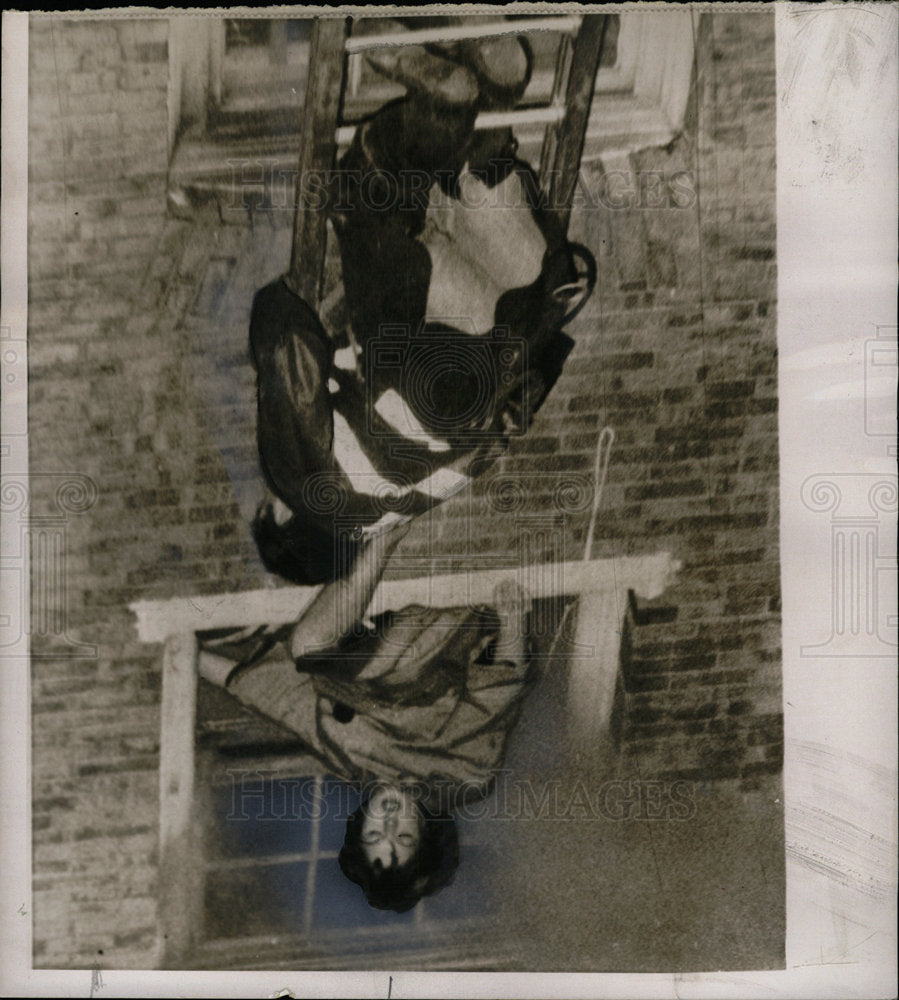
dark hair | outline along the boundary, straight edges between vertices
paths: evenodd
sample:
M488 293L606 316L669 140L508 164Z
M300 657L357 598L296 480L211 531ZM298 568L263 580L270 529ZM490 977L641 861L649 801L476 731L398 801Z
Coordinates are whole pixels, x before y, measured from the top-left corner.
M300 517L294 516L283 525L277 525L270 504L261 504L250 526L263 564L268 571L298 585L309 586L329 582L348 571L359 552L359 544L345 533L331 535Z
M371 863L365 855L361 839L361 831L368 799L348 818L344 844L338 858L340 868L346 877L361 887L368 903L373 907L403 913L414 907L422 897L437 892L452 881L459 863L458 835L454 819L448 814L437 815L431 813L418 802L417 806L423 818L420 842L415 854L407 863L384 868L380 862Z

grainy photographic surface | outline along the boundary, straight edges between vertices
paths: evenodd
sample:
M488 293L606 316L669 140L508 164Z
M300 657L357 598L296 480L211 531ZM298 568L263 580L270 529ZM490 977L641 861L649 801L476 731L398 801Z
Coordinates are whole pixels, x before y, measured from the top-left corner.
M190 15L31 15L28 47L28 495L3 492L4 515L28 525L31 591L32 962L37 969L345 970L651 972L783 969L786 961L775 160L775 9L668 7L438 15L421 10L322 17L223 10Z
M782 967L784 926L776 349L773 12L680 10L543 16L294 18L240 17L33 18L30 24L30 236L31 516L58 517L35 537L31 567L41 628L34 635L34 955L37 966L641 971ZM415 782L428 821L412 863L398 841L384 867L410 869L395 913L341 854L348 819L373 788ZM384 573L376 609L350 591Z

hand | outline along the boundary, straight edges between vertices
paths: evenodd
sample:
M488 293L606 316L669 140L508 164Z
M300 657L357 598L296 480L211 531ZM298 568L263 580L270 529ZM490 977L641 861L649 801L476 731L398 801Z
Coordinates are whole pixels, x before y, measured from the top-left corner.
M376 539L381 539L379 552L382 556L387 555L396 547L409 530L413 519L411 515L392 512L385 515L373 525L357 526L355 530L355 536L360 539L363 549L372 552Z
M513 579L504 579L494 587L493 595L499 621L499 628L494 654L495 661L509 661L516 665L525 663L526 651L527 618L531 602L526 592Z
M524 589L520 587L516 581L506 578L498 583L494 588L493 593L494 604L501 617L509 617L518 615L523 617L530 611L531 599Z
M386 531L383 542L385 554L390 554L408 533L412 525L413 519L409 516L402 516Z

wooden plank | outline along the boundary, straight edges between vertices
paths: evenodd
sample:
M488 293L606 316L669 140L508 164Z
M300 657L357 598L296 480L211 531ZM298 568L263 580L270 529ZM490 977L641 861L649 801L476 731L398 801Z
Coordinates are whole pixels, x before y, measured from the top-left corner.
M560 110L563 118L565 113L563 90L567 89L572 53L572 38L563 38L558 46L550 94L550 104ZM539 176L545 178L555 162L558 145L558 127L549 127L544 130L540 145ZM518 134L519 144L522 137Z
M522 580L534 599L562 595L615 591L633 589L638 597L650 599L661 595L672 580L680 565L668 552L648 555L584 561L539 563L529 566L482 570L382 581L371 606L398 608L410 603L426 603L440 607L491 602L494 586L502 579ZM136 602L128 606L136 615L139 641L162 642L172 633L223 627L287 622L296 619L319 590L315 587L279 587L281 588Z
M324 175L333 169L336 151L335 134L338 125L345 81L344 66L344 48L348 33L349 18L317 18L313 25L310 46L309 74L307 82L297 188L291 261L286 279L290 287L314 308L318 305L325 255L326 231L326 210L307 205L304 194L309 190L303 179L315 174Z
M558 129L558 143L554 162L544 188L550 208L556 212L566 232L568 227L575 184L577 179L592 102L607 17L603 14L584 15L573 45L571 65L565 99L565 116Z
M285 205L284 178L293 176L296 163L296 148L300 138L299 132L285 135L272 135L212 144L205 140L182 139L170 168L170 183L184 187L218 184L230 194L226 206L240 205L240 198L234 196L234 186L239 184L248 191L252 189L247 178L259 177L259 190L274 185L279 206ZM586 138L600 150L622 148L634 143L639 146L668 142L673 136L659 106L635 98L631 95L613 95L604 97L602 120L591 121ZM538 147L546 124L560 121L564 116L564 108L547 107L478 115L475 129L494 127L498 124L515 124L521 148ZM355 131L354 126L342 126L336 133L340 146L348 145Z
M197 682L197 642L192 632L171 635L167 640L163 656L159 782L160 808L159 864L159 933L157 946L158 966L162 968L177 968L183 956L189 953L200 930L202 897L199 880L202 876L194 806L195 774L195 717Z
M568 667L568 732L571 751L583 763L599 764L602 758L610 749L610 724L620 663L621 632L627 607L627 590L623 589L603 592L584 593L578 598L577 617L573 649L567 653Z

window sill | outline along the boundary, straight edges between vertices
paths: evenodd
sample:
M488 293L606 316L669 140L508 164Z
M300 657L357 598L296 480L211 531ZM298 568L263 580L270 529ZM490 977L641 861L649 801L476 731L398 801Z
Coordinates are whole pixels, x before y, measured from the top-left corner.
M282 208L289 208L293 198L289 183L297 168L300 147L302 110L298 87L282 80L268 88L231 83L218 94L218 111L204 111L205 129L184 134L176 148L170 167L170 202L176 214L189 215L194 199L217 198L223 217L234 216L235 200L243 217L250 206L264 207L269 197ZM607 170L626 168L628 156L648 147L669 145L683 127L691 80L695 26L691 10L631 11L621 15L616 65L599 68L582 161L600 161ZM403 87L373 78L361 90L351 86L345 99L344 120L352 124L403 92ZM514 126L523 158L538 166L547 120L560 108L540 108L536 121ZM543 68L531 81L526 100L535 102L552 90L551 73ZM297 57L291 71L305 77L309 56ZM344 147L352 128L344 127L338 134Z
M275 206L286 209L292 205L292 183L297 171L301 134L295 125L296 113L290 109L273 108L247 115L231 114L227 129L220 130L214 137L197 133L184 135L177 148L169 169L170 206L177 207L215 198L224 220L238 209L242 219L248 209ZM668 145L680 132L680 122L672 122L659 101L626 93L604 95L590 117L581 162L600 161L607 170L620 168L622 159L641 149ZM546 125L539 122L515 127L520 156L538 168ZM347 129L342 129L338 155L346 148Z
M508 941L504 947L492 942L487 921L460 920L451 922L442 921L432 928L405 929L416 938L405 946L398 940L396 928L323 932L313 941L299 935L210 941L197 946L184 962L183 968L223 970L289 969L294 971L371 969L481 971L513 971L521 958L507 953Z

